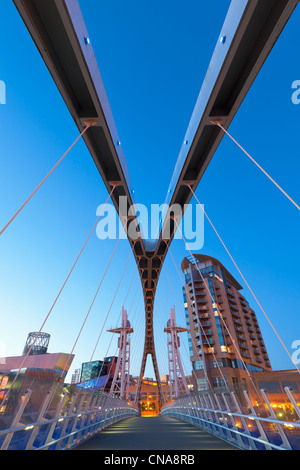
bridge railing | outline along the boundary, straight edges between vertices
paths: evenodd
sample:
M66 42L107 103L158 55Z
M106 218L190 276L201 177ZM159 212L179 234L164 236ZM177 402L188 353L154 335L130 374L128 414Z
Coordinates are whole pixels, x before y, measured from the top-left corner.
M0 411L0 450L40 450L44 449L55 450L61 450L72 449L84 441L112 424L128 417L139 416L139 409L132 402L123 400L110 394L95 390L83 390L75 386L52 382L52 387L45 393L43 389L45 382L34 378L31 383L31 387L27 389L16 387Z
M161 409L161 414L165 416L171 416L187 422L208 432L230 443L240 449L249 450L300 450L300 394L286 385L279 393L278 387L272 390L272 386L267 386L268 392L262 388L254 390L252 384L244 384L232 389L227 388L202 391L189 394L168 403Z

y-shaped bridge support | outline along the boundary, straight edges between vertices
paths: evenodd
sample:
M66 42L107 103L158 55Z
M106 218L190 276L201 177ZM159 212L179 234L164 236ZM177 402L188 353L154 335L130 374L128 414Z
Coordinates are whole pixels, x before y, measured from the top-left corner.
M167 194L166 204L178 204L182 209L182 213L192 197L191 188L195 191L208 165L224 136L224 131L211 122L218 120L224 129L228 128L251 86L299 1L295 0L232 0L228 13L226 18L184 139ZM86 120L91 120L96 123L82 136L109 193L115 183L112 200L119 214L119 196L127 196L128 206L132 205L133 192L124 155L87 29L77 0L13 0L60 92L80 132L84 130ZM161 403L164 403L154 344L153 323L154 300L160 271L176 228L171 222L170 237L167 241L160 235L156 246L148 250L145 240L129 240L139 269L144 295L146 320L145 343L136 401L140 400L141 383L145 368L147 356L151 354ZM137 217L133 217L138 227Z

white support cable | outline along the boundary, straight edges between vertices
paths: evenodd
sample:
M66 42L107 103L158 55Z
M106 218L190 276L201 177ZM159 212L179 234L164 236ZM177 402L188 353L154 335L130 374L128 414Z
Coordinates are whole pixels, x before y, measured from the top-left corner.
M184 349L187 355L188 361L190 364L190 356L188 352L185 344L183 340L182 343L184 347ZM187 372L185 362L184 364L185 372ZM165 315L166 317L166 313L164 310ZM169 320L167 317L167 321ZM184 374L187 375L189 374ZM186 321L185 322L186 324ZM164 330L164 327L163 328Z
M142 316L139 317L141 318L138 318L136 325L134 328L134 334L133 336L135 340L135 338L137 339L133 342L132 351L132 362L134 357L135 358L136 349L137 347L137 343L138 345L142 336L141 334L140 336L141 329L143 324L142 320ZM141 312L142 307L141 305L140 310Z
M274 180L250 154L243 148L241 144L239 144L227 130L221 125L220 121L211 121L212 124L214 124L224 131L228 136L244 153L269 179L292 203L298 210L300 210L300 206L288 195L278 183Z
M300 370L282 339L271 321L269 317L263 308L257 297L247 281L230 252L211 220L208 216L203 206L200 202L192 188L188 185L197 202L200 206L203 212L213 229L226 251L239 273L253 296L264 315L280 342L284 348L289 357L299 373L300 373Z
M104 366L105 358L108 357L108 353L112 343L114 336L113 334L109 343L105 357L100 370L98 374L97 381L100 377ZM137 266L136 266L128 289L124 301L123 305L125 305L127 299L132 286L133 281L137 270ZM120 311L119 316L116 325L116 329L121 317L121 313ZM134 300L133 298L130 309L132 307ZM114 358L116 356L116 352L115 354ZM137 289L136 289L135 293L136 293ZM120 236L119 239L120 241ZM126 266L125 269L126 271ZM134 296L135 299L135 294Z
M50 316L66 285L78 262L98 222L116 186L114 185L104 204L100 213L97 218L84 243L78 255L69 272L56 297L43 321L43 322L32 343L29 349L24 357L14 378L11 383L9 388L6 392L0 404L0 409L2 408L10 393L19 375L21 370L23 369L32 349L36 342L39 336Z
M205 367L203 370L204 372L208 387L211 389L212 389L212 386L208 377L207 372ZM194 339L192 335L190 335L190 336L195 353L200 357L198 353L198 349L195 343ZM187 322L186 324L186 320L184 317L184 321L187 327L188 327ZM158 291L159 298L160 296L161 304L162 302L162 301L159 293ZM199 319L198 319L198 323L200 324ZM220 371L221 375L223 375L222 372L221 373ZM169 250L170 252L170 248L169 246ZM224 379L224 383L226 383L225 381ZM168 304L170 305L169 301ZM198 314L197 317L198 318ZM176 268L176 265L175 266ZM165 314L166 316L166 313Z
M257 392L258 396L260 396L256 386L250 373L248 370L234 339L231 334L230 330L229 330L227 325L225 322L217 304L215 304L214 300L211 293L208 285L203 276L193 255L190 250L183 234L177 222L175 217L174 216L174 220L179 230L188 250L190 254L194 260L196 268L198 271L206 289L210 297L212 302L215 306L217 310L218 314L222 321L225 328L229 335L233 345L235 348L237 353L254 388Z
M114 295L113 299L111 303L105 319L95 345L91 356L88 365L84 376L82 381L84 382L86 374L88 370L93 358L98 345L104 329L105 325L110 313L117 294L122 280L124 276L126 270L130 259L133 252L130 249L130 253L120 279Z
M219 372L223 380L225 387L229 390L227 382L221 369L217 359L213 351L212 354ZM209 342L205 331L200 321L198 313L198 308L196 313L198 324L201 329L202 334L204 335L205 339L209 345ZM176 295L173 289L168 275L165 268L164 269L165 273L168 280L172 289L178 305L184 319L184 315L181 308ZM191 297L189 292L185 292L189 295L190 303L192 306L192 302ZM175 262L173 258L172 256L172 258L175 264ZM181 277L180 275L180 278L182 281ZM185 286L183 283L183 287ZM192 336L191 334L191 338L192 340Z
M135 362L136 346L138 341L140 342L142 335L140 335L140 330L143 323L142 320L142 315L140 315L143 305L142 303L140 306L141 295L141 293L137 303L133 317L131 321L132 325L135 317L135 315L139 308L139 312L137 322L134 327L134 331L133 338L137 338L137 339L133 344L131 354L131 359L132 369L133 367L133 363L135 366Z
M168 363L169 373L170 371L170 353L168 349L168 341L167 343L167 355ZM188 375L187 372L185 365L184 363L184 366L185 372L182 371L182 375L183 373L184 377L182 377L183 381L187 380L184 378ZM190 363L190 358L187 350L184 341L183 342L184 348L187 354L189 363ZM178 363L179 362L181 367L182 367L182 363L181 359L178 359ZM165 310L164 312L168 323L169 319L167 316ZM164 326L162 329L163 332L164 328ZM160 311L159 308L158 310ZM157 306L158 308L158 305ZM163 342L164 344L164 341Z
M141 291L139 296L135 310L133 316L131 320L131 321L133 325L134 319L135 321L135 316L137 312L138 308L139 307L142 295L142 291ZM133 302L132 302L129 312L128 316L130 314L133 304ZM139 315L142 307L142 305L141 305L139 313ZM136 286L139 287L139 286L140 285ZM135 294L136 296L136 293Z
M134 329L135 329L135 332L133 336L135 341L134 342L133 348L135 348L135 346L140 340L142 336L142 335L139 334L142 327L143 324L144 326L144 315L140 315L143 308L143 301L140 306L141 298L141 294L140 294L135 310L134 315L132 321L132 325L133 323L137 312L139 312L136 321Z
M174 291L173 287L166 272L164 265L163 264L163 268L164 270L170 285L176 301L177 305L178 305L183 317L184 322L186 325L187 327L186 320L187 319L185 319L176 295ZM167 296L166 292L164 288L161 280L160 279L160 284L164 292L168 304L170 309L172 308ZM190 359L189 355L187 351L185 344L183 340L183 344L186 351L189 359ZM167 322L168 320L168 315L167 317L165 310L164 312L167 318Z
M68 358L61 374L60 379L62 379L64 373L71 356L73 353L77 343L81 335L86 322L90 314L95 302L98 295L103 282L106 276L109 267L115 254L117 248L121 239L121 233L116 244L114 248L113 252L111 256L104 272L101 279L91 303L87 313L82 324L77 337L74 343Z
M140 334L142 330L140 329L144 326L143 317L144 316L140 316L138 326L138 334L135 335L136 340L133 347L133 355L132 368L134 364L134 368L135 367L137 362L138 356L138 352L142 342L143 338L142 334ZM142 310L142 305L141 308Z
M165 363L166 368L168 371L168 357L165 351L164 345L165 343L162 336L162 332L164 328L164 326L162 318L161 313L157 305L157 309L159 313L159 316L156 317L159 324L158 327L158 332L157 336L159 339L162 355L163 360ZM163 323L160 323L160 319L162 322Z

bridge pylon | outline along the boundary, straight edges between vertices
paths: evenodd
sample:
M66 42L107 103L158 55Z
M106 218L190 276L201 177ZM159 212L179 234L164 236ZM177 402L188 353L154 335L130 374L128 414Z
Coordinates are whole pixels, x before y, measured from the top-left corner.
M123 305L122 310L122 314L121 327L116 327L118 328L108 330L108 332L115 333L119 333L118 344L118 358L114 375L110 389L110 393L120 396L120 398L124 399L128 399L129 390L130 372L130 344L129 335L134 331L128 319L128 315Z
M186 332L190 330L177 326L176 322L175 311L175 307L172 307L170 314L170 318L167 322L167 326L163 331L168 334L168 358L170 381L170 397L177 399L185 394L189 393L187 382L184 374L183 369L179 348L180 348L180 339L178 333Z

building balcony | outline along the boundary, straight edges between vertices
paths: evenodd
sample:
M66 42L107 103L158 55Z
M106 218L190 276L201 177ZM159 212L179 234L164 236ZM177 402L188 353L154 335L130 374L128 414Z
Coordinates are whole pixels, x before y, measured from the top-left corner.
M203 296L207 295L207 292L204 290L196 287L195 290L196 295L199 296Z
M237 338L240 340L245 342L245 346L244 344L240 344L240 341L239 343L241 347L246 347L244 348L249 349L247 345L246 344L246 338L238 334L237 333Z
M238 307L234 305L230 302L229 301L229 306L232 312L234 311L234 312L238 313L239 311Z
M242 350L240 352L243 357L250 359L251 357L249 354Z
M207 311L208 310L208 306L203 306L205 305L201 306L198 306L197 310L200 311Z
M198 317L200 321L201 318L202 319L209 318L209 314L207 313L200 313L198 310L198 313L194 313L193 317L193 321L198 321Z
M241 327L237 326L235 326L235 328L236 332L241 333L243 335L245 335L244 331Z
M235 317L234 320L235 322L235 318L240 319L241 319L241 317L239 313L235 311L231 311L232 316Z
M209 314L207 313L201 313L198 315L200 320L201 319L209 318Z
M205 332L204 332L206 336L212 336L213 334L211 330L205 330Z

